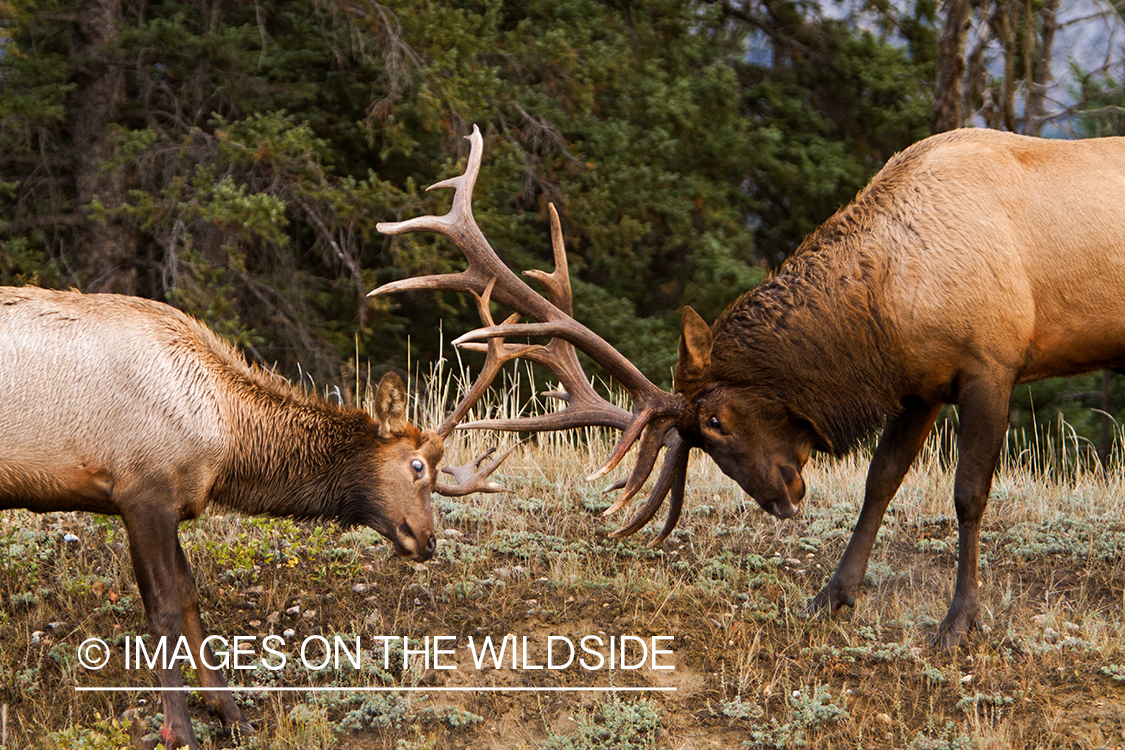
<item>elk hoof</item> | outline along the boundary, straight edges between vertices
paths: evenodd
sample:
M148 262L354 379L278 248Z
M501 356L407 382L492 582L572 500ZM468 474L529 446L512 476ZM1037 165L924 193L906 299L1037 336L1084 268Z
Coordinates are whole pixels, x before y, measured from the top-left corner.
M822 617L832 615L844 606L854 607L856 599L855 594L845 592L834 588L831 583L815 596L806 608L806 614L810 617Z
M949 629L939 628L932 641L933 647L944 651L951 654L957 651L962 638L966 635L965 631L956 631Z
M934 647L950 653L956 653L961 642L970 631L977 631L986 632L985 626L975 617L965 618L949 615L941 624L932 641ZM967 624L963 624L962 620L967 620Z

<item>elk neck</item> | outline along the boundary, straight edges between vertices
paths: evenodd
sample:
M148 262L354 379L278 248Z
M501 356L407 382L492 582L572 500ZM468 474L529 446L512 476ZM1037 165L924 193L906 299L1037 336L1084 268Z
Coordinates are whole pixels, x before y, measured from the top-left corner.
M874 225L885 220L887 195L881 191L867 191L806 239L778 273L734 301L713 325L712 374L715 379L751 387L759 397L773 399L813 425L820 439L819 448L838 454L846 453L901 408L904 388L901 373L902 344L883 294L889 273L885 250L877 238L882 235Z
M359 409L339 407L300 392L259 370L255 378L239 383L233 391L230 419L232 438L229 456L212 489L211 500L220 505L249 514L333 519L346 524L366 523L368 519L354 518L348 503L352 467L356 458L374 453L381 441L377 436L377 424L371 416Z

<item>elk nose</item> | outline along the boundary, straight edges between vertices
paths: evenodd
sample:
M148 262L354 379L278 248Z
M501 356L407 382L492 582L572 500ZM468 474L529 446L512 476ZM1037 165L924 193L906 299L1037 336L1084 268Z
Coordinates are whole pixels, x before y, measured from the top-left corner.
M416 550L416 554L412 556L412 559L420 562L424 562L432 558L437 544L437 540L434 534L430 533L424 544L419 536L415 538L414 543Z
M422 562L428 560L433 556L437 543L437 539L432 531L422 531L417 533L413 530L408 522L404 521L396 528L392 541L398 554L409 559Z

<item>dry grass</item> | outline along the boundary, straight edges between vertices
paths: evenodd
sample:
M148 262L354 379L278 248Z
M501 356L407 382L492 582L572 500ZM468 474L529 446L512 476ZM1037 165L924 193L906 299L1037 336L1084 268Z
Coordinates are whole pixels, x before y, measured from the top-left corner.
M548 435L524 444L501 471L513 493L438 501L439 555L425 566L403 563L371 532L214 514L182 527L181 536L197 571L208 630L226 636L294 633L289 643L310 636L456 636L458 670L384 668L373 653L361 669L310 673L295 669L246 671L229 677L233 684L291 686L664 686L676 692L607 694L568 692L273 693L240 696L259 732L253 746L265 748L705 748L709 747L926 748L1113 748L1125 745L1125 527L1120 469L1104 473L1082 460L1032 462L1017 444L998 472L985 527L981 571L985 626L953 656L931 650L930 641L949 601L956 558L950 449L935 435L891 507L873 555L866 587L854 610L834 619L808 621L803 610L839 560L858 510L868 456L812 461L805 474L811 492L801 517L783 523L766 516L704 456L693 456L685 513L674 535L655 552L643 548L644 538L612 542L604 534L625 520L600 517L607 499L580 479L609 453L604 435ZM76 664L77 645L90 636L113 642L145 629L119 522L83 514L45 516L10 511L0 516L0 690L5 748L114 747L122 735L100 717L136 718L140 735L153 730L159 703L152 693L77 694L75 685L152 685L151 674L121 669L117 660L98 673ZM528 636L534 664L548 635L672 635L674 671L476 669L467 655L467 638ZM446 455L453 462L473 456L489 436L458 435ZM197 700L193 699L205 748L229 747ZM422 403L420 421L435 423L437 407ZM509 411L518 400L510 393L493 407Z

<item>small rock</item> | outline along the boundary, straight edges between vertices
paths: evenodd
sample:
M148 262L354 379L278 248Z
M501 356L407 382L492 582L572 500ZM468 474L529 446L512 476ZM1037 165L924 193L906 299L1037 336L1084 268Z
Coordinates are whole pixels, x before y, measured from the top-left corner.
M892 720L889 714L885 713L880 713L876 715L876 720L880 723L887 726L891 725Z
M39 643L46 634L45 631L37 630L31 634L31 643L35 644Z
M352 588L353 592L359 595L363 595L367 592L369 588L367 584L362 583L358 583Z
M449 538L454 539L458 539L462 537L463 533L456 529L451 528L443 529L443 535Z
M968 684L972 682L973 678L973 674L967 674L960 678L960 682L963 684Z
M295 616L300 613L300 605L295 605L285 610L286 614L291 616Z
M292 628L288 628L283 631L283 636L288 639L293 637L296 635L296 631Z
M80 541L78 537L71 533L65 533L62 540L66 543L76 543Z

